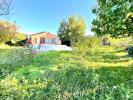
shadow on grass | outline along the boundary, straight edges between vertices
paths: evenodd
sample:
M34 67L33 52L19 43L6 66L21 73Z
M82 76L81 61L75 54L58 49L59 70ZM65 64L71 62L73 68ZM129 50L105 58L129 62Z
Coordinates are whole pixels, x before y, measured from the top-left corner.
M114 54L103 54L101 58L102 59L104 59L104 62L108 62L111 63L112 61L112 63L125 62L129 61L129 60L132 58L127 55L122 56L118 56Z
M114 86L124 83L122 84L126 84L132 87L133 89L133 73L132 75L133 71L133 66L131 65L131 66L128 67L128 66L123 67L119 66L115 67L109 67L105 66L107 67L103 67L101 68L96 70L96 71L99 75L100 77L99 78L100 82L107 84L110 86ZM132 84L131 82L132 80Z
M112 54L116 53L125 52L125 50L121 49L122 50L118 50L109 52L110 53L114 53Z

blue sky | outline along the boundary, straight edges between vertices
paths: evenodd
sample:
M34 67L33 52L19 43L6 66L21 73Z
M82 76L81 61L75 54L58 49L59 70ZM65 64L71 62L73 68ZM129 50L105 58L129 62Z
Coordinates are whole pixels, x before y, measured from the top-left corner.
M87 25L87 33L90 33L91 27L91 22L95 16L91 13L92 8L96 7L96 0L14 0L14 7L11 15L6 18L11 21L15 21L20 27L20 31L30 34L38 32L46 31L51 32L55 34L56 34L59 27L60 22L64 19L66 19L70 16L73 15L77 16L81 16L85 18Z

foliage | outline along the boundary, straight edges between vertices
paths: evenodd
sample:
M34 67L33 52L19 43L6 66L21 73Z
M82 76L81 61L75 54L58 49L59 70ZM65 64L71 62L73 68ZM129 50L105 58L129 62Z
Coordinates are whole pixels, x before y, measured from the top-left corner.
M70 99L75 100L73 99L84 100L88 99L95 100L101 100L110 99L115 100L113 99L121 100L132 99L133 97L133 87L132 83L133 77L133 70L132 66L133 60L131 57L128 57L126 51L125 53L123 49L117 47L111 46L106 46L98 47L97 45L97 51L93 54L91 56L91 51L85 52L84 56L80 57L82 56L76 51L54 51L42 53L37 54L33 59L33 62L29 65L25 65L25 67L18 67L15 69L5 77L2 77L0 81L0 99L14 99L19 100L17 99L26 100L24 99L33 100L37 100L35 99L44 100L56 100L58 99L63 100ZM98 37L87 37L90 38L94 38L88 41L90 41ZM16 63L14 63L14 66L16 66ZM88 47L89 48L93 46Z
M10 39L14 39L15 33L16 35L17 27L15 23L13 23L6 21L0 21L0 43L4 43L10 41L12 40Z
M15 40L18 41L25 40L26 39L26 35L23 33L19 33L15 34Z
M6 42L6 44L13 46L24 46L22 45L26 44L27 36L25 34L21 33L16 33L13 40L12 38L11 41Z
M3 43L4 44L0 44L0 49L7 49L12 48L10 46Z
M114 37L117 37L123 35L131 35L133 32L132 33L133 27L132 29L133 19L132 15L133 9L132 0L114 0L116 1L112 0L96 0L98 1L98 5L97 8L93 9L93 11L92 11L97 17L98 18L94 19L92 23L93 25L92 31L96 32L97 35L101 35L110 34Z
M0 58L0 71L1 77L5 76L6 75L12 71L13 70L19 67L25 66L31 63L32 58L31 53L31 51L30 50L25 48L26 49L22 48L8 48L6 49L0 49L0 55L1 53Z
M111 40L111 37L109 35L105 35L103 36L102 37L102 45L111 45L111 41L110 43Z
M127 48L127 47L132 45L132 37L125 37L121 38L111 38L109 39L111 43L111 45L118 46L116 47L123 48Z
M133 13L128 13L126 20L126 25L128 32L129 30L129 35L133 35L130 33L133 33ZM133 11L132 10L132 12L133 12Z
M96 49L99 45L100 43L100 39L96 36L87 36L83 38L78 42L76 44L76 48L81 52L85 52L83 51L87 52L92 49L93 52L95 48Z
M86 28L86 26L85 22L83 18L79 17L76 19L75 16L71 16L68 20L68 21L63 20L60 24L60 28L58 30L58 35L62 41L70 41L72 46L73 45L75 44L73 43L79 42L77 41L81 41L79 40L84 37L85 32Z
M63 20L60 24L60 28L58 30L58 35L63 42L63 40L66 41L70 41L70 36L67 32L67 21Z

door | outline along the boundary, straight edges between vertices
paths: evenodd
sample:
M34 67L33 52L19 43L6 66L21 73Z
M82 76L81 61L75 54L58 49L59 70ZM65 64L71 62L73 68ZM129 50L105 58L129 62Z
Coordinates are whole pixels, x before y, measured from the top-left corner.
M45 38L41 38L40 41L41 44L45 44Z

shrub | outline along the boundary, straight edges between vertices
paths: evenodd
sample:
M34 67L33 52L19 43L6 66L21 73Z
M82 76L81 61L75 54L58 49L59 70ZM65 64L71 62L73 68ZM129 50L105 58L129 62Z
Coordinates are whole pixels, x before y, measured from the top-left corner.
M94 36L90 36L83 38L83 39L75 45L78 47L76 48L82 51L86 50L85 51L87 50L88 52L88 49L93 49L97 48L98 44L99 46L100 40L98 37Z
M16 68L24 66L30 64L30 63L32 59L31 51L29 49L25 48L10 48L8 49L0 49L0 55L1 53L0 58L0 72L1 76L5 75L10 72Z
M106 35L102 37L102 45L106 45L110 46L111 44L110 39L111 41L111 37L107 35Z
M0 50L3 49L7 49L12 48L10 46L3 43L0 43ZM1 53L1 52L0 51L0 53Z
M133 46L129 46L131 47L128 47L128 54L129 56L133 56Z
M11 46L24 46L26 44L27 38L25 34L20 33L16 33L14 39L9 40L11 41L9 41L5 43Z

